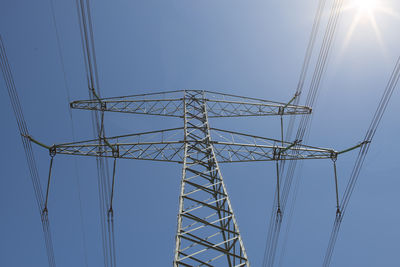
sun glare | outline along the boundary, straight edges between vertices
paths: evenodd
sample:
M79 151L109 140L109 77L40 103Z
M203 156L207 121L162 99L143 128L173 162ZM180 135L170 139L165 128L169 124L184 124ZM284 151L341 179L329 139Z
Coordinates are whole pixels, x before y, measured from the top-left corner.
M377 0L350 0L348 5L343 9L346 10L351 10L355 12L355 19L359 21L364 19L373 20L374 20L375 14L377 11L381 10L382 6L381 5L381 1Z
M373 29L380 45L383 46L382 40L376 17L380 15L384 15L398 16L391 8L386 0L348 0L348 4L343 7L342 11L351 11L354 15L352 22L346 36L345 45L349 42L356 28L360 26L359 24L363 24L363 28L367 30L368 24Z
M371 16L375 12L378 7L379 2L377 1L379 0L353 0L354 4L353 2L354 8L358 9L358 13L363 16Z

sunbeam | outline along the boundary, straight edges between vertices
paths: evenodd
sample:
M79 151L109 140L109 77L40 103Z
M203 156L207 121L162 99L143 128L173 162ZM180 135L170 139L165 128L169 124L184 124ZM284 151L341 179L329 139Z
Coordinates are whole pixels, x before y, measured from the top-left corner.
M399 15L393 11L388 2L389 1L371 0L349 0L347 5L343 8L342 12L349 11L354 12L354 17L348 30L345 38L344 47L349 43L356 29L362 26L365 27L366 23L370 25L374 32L378 42L382 49L384 46L379 27L376 17L383 14L392 16L399 17Z

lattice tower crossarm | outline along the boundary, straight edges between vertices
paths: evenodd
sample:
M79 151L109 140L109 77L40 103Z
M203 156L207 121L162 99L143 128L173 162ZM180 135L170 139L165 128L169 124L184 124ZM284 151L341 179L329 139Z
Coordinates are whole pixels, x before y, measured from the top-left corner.
M49 146L40 143L29 136L30 139L36 143L59 154L115 158L173 162L182 164L184 157L183 151L185 143L192 145L198 141L192 140L184 140L184 127L170 129L118 136L105 138L102 140L96 139L71 143L57 144ZM257 136L219 129L210 128L211 138L210 142L213 146L215 154L219 163L251 162L256 161L264 161L287 160L325 159L334 158L341 153L329 148L321 148L269 138ZM186 129L190 131L196 128L189 125Z
M259 99L206 91L192 90L182 90L178 91L173 91L157 93L107 98L88 100L79 100L71 103L71 108L78 109L94 110L114 112L154 115L184 118L184 94L194 94L201 93L208 112L208 117L212 118L219 117L265 116L283 115L298 115L311 113L311 108L305 106L293 105L289 103L283 103Z

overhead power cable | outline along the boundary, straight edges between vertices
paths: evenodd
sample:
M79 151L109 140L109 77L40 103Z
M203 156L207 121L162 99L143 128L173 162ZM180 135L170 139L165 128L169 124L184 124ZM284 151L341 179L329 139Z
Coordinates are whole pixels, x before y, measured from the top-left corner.
M344 0L334 0L323 39L307 96L305 105L313 108L315 102L317 97L322 77L324 73L336 30L343 1ZM272 267L274 264L281 226L282 220L293 181L297 163L296 161L290 161L289 165L286 170L286 175L283 184L281 196L281 214L276 213L277 193L275 195L268 233L266 249L264 256L263 266L268 266ZM320 0L315 17L313 27L302 68L295 96L295 104L299 102L299 97L303 89L305 79L316 38L322 14L326 0ZM307 135L307 131L312 119L312 115L302 115L295 139L297 141L303 141ZM290 138L294 123L293 119L289 124L287 132L287 138ZM284 173L285 164L282 164L281 173ZM290 217L287 225L290 225ZM283 247L282 252L286 251Z
M56 18L56 14L54 4L54 0L49 0L53 24L54 26L58 51L58 55L60 60L61 69L63 74L63 78L66 95L68 104L71 102L70 93L70 89L68 83L65 66L63 52L62 53L61 41L58 27ZM75 176L78 189L77 191L78 195L79 205L79 210L81 229L82 238L83 254L84 258L85 266L88 267L87 251L86 238L83 218L83 214L81 194L81 188L80 184L77 160L74 157L74 162ZM73 141L75 142L75 132L72 112L70 107L69 109L69 105L65 105L68 107L69 118L70 116L71 133Z
M324 259L323 266L328 267L330 263L342 221L346 211L360 173L371 144L388 104L400 77L400 57L399 57L393 70L379 103L369 127L364 138L363 144L360 150L352 170L349 181L347 185L340 204L340 210L336 214L333 227Z
M6 52L2 37L0 34L0 65L3 75L8 93L21 137L22 142L28 166L38 208L41 215L42 227L44 236L48 262L50 267L55 267L56 265L49 221L48 216L48 211L45 202L37 167L31 143L27 136L29 136L28 128L25 120L13 77L6 53Z
M114 234L114 217L113 219L114 213L109 214L110 200L110 195L111 191L108 161L100 156L96 160L98 175L98 183L100 206L100 214L102 233L102 238L104 261L104 266L116 266L116 262ZM90 100L97 100L101 105L101 99L96 54L94 41L93 26L91 15L89 0L76 0L81 36L82 46L85 64ZM99 138L99 144L103 144L105 140L104 113L103 111L92 111L92 121L95 138ZM103 147L99 146L98 152L101 156L104 151L103 152Z
M312 28L307 47L300 74L299 80L297 85L295 94L294 105L298 105L300 101L308 71L311 59L315 44L318 31L319 31L321 19L326 2L326 0L319 0L317 10L314 19ZM286 133L286 140L289 140L291 138L294 125L295 124L296 116L291 116L288 125Z

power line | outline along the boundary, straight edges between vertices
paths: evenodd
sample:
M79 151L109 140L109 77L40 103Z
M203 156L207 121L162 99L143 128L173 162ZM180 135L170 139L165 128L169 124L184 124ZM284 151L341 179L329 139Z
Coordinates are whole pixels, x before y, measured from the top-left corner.
M65 66L64 58L61 45L61 41L58 27L57 22L54 4L54 0L49 0L53 24L54 26L58 51L58 55L60 60L61 69L63 74L63 78L66 94L68 105L71 101L70 94L70 89L68 83ZM84 261L86 267L88 267L87 250L85 231L83 218L83 214L81 194L81 188L79 180L79 176L78 165L76 159L74 159L75 176L78 190L77 191L78 195L79 207L79 212L81 228L82 240ZM71 129L71 133L73 141L75 141L75 133L73 119L73 115L71 109L67 108L69 113Z
M343 0L335 0L332 7L325 32L314 72L312 78L305 105L312 108L316 100L322 77L325 70L327 61L337 26L338 21ZM294 176L297 162L292 160L286 170L286 176L282 191L281 212L275 212L278 192L275 194L273 207L269 226L266 249L264 255L263 266L273 266L274 264L277 246L278 244L283 215L289 195ZM299 101L298 97L302 91L314 45L322 14L323 9L325 5L325 1L320 1L317 10L314 20L312 31L307 48L306 55L303 64L295 96L295 105ZM308 129L311 123L313 115L302 115L295 140L304 142L304 138L308 136ZM287 137L290 137L294 123L294 118L288 125ZM286 165L281 165L282 174ZM283 249L283 254L286 249Z
M113 212L109 213L110 207L109 197L110 195L110 184L109 169L107 160L99 156L96 160L98 175L98 185L100 205L100 213L102 233L102 238L104 261L105 266L116 266L116 261L115 250L114 223ZM89 0L76 0L77 10L78 14L82 45L87 77L88 86L90 99L99 101L100 104L100 89L96 55L93 30ZM104 143L105 138L104 115L104 111L92 111L92 121L94 134L98 139L100 144ZM99 155L102 155L103 151L102 146L99 146L98 151Z
M44 236L48 262L50 267L54 267L56 266L53 246L47 207L46 207L41 184L35 159L30 140L26 138L29 134L28 128L25 120L20 102L6 53L6 52L2 37L0 34L0 65L6 85L7 91L9 95L12 106L20 134L30 174L31 179L34 189L36 200L40 214L41 214L42 228Z
M323 266L328 267L330 263L342 221L346 211L360 173L374 136L382 118L399 79L400 75L400 57L399 57L392 72L374 115L369 127L364 138L363 144L359 152L354 165L340 205L340 210L336 214L333 227L324 259Z

